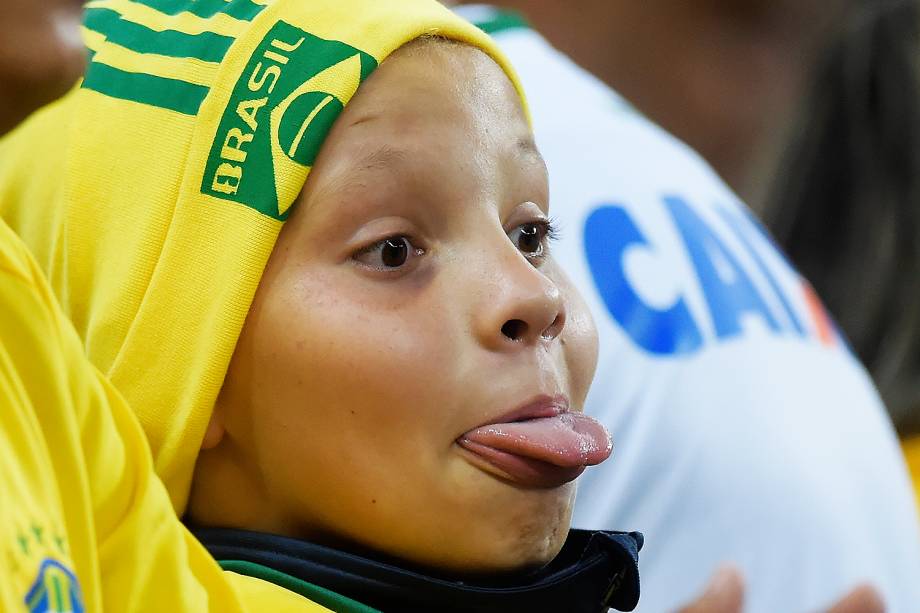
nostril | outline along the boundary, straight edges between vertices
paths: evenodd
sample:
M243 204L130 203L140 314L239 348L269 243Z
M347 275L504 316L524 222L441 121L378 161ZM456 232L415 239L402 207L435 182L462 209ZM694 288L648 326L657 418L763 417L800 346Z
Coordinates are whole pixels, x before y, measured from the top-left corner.
M522 339L527 332L528 327L527 323L519 319L514 319L506 322L501 329L503 335L512 340L516 341Z
M558 336L560 333L564 325L564 316L560 312L553 321L543 332L541 336L545 339L550 340Z

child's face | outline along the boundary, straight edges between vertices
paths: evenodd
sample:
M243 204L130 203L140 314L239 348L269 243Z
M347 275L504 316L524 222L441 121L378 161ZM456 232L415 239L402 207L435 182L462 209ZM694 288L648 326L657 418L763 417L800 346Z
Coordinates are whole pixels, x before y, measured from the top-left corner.
M504 433L476 431L482 425L556 413L565 406L579 413L596 365L596 334L586 307L551 258L541 255L547 208L547 177L512 85L494 62L478 50L456 44L425 42L402 50L379 66L335 124L294 212L282 231L261 283L231 364L199 464L191 506L192 518L200 522L275 532L351 548L367 548L421 564L459 571L494 571L542 563L555 556L566 536L577 473L609 454L609 439L596 423L570 416L506 427ZM466 438L519 453L496 452L461 439ZM562 466L534 460L555 455ZM222 471L245 477L210 477Z

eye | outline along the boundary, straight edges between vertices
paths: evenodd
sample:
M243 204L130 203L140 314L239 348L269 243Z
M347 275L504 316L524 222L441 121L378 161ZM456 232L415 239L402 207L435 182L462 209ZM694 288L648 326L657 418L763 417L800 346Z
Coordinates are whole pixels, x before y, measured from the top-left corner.
M527 257L531 259L540 259L545 255L548 241L556 238L556 232L550 220L541 220L522 224L513 229L508 235L513 244Z
M413 258L424 254L423 250L415 247L407 236L392 236L372 244L356 253L353 258L357 261L371 268L379 270L394 270L402 268Z

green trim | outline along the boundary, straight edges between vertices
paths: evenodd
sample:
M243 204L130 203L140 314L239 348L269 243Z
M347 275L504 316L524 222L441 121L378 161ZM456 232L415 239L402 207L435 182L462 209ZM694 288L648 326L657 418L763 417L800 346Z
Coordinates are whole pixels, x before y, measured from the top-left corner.
M381 613L380 611L332 591L263 565L251 562L238 560L219 560L219 564L222 569L269 582L299 594L337 613Z
M192 35L172 30L156 31L139 24L123 19L120 14L110 9L97 8L85 10L84 25L89 29L104 35L108 41L139 53L148 53L179 58L194 58L210 62L221 62L235 39L209 32Z
M108 96L154 106L188 115L196 115L202 102L209 92L208 88L178 80L139 73L128 72L94 61L90 65L83 83L82 87L95 91Z
M53 586L54 600L54 606L57 608L54 610L63 612L65 610L64 608L63 595L62 591L59 577L55 575L52 575L51 580Z
M148 6L168 15L176 15L183 12L187 12L203 18L209 18L221 13L240 20L250 21L263 10L266 6L256 4L249 0L134 0L139 3Z
M496 10L492 17L486 21L478 22L474 22L474 25L490 35L495 33L512 29L531 29L530 25L520 13L514 11L500 10Z

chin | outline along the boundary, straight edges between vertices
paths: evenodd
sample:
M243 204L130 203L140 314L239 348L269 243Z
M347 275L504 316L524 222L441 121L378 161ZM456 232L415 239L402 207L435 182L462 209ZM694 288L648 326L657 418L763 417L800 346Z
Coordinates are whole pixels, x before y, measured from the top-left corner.
M506 510L500 521L490 524L470 533L481 547L471 554L465 565L467 570L476 573L512 573L537 569L552 561L560 551L566 540L570 526L575 489L573 483L549 490L515 490L515 500L496 501L494 508Z
M530 531L521 533L518 542L514 543L505 557L505 566L504 570L511 571L532 570L544 566L553 560L562 548L567 537L570 524L568 517L563 521L555 521L550 524L544 524L532 527Z
M478 562L461 569L454 569L470 575L495 575L525 573L539 569L552 561L563 547L568 530L568 523L563 529L550 535L526 535L528 536L503 548L496 543L491 545L488 549L488 555L482 557Z

